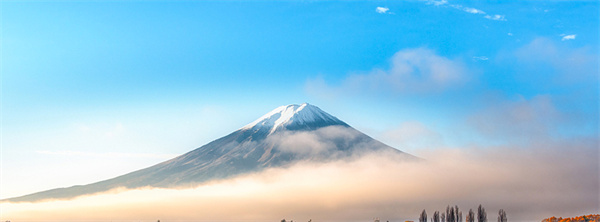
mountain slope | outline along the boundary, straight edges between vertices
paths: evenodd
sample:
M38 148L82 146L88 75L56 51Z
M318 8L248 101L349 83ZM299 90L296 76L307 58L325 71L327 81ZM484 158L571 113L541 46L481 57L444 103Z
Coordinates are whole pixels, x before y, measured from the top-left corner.
M245 173L257 172L270 167L284 167L299 161L325 161L358 156L366 152L384 151L403 156L409 159L416 159L411 156L386 145L354 129L344 122L314 106L305 103L300 105L291 105L279 107L253 122L230 134L180 156L147 168L136 171L111 179L87 185L55 189L3 200L13 202L31 202L49 199L58 199L71 198L83 195L106 191L117 187L136 188L149 186L154 187L183 187L192 186L212 180L228 178Z

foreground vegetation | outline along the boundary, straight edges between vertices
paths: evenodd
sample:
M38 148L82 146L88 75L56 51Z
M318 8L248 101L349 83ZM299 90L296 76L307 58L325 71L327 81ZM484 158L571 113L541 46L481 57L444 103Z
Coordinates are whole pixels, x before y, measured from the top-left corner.
M586 215L574 217L567 218L557 217L559 218L553 217L547 218L541 221L544 222L600 222L600 214L589 214L591 215Z
M462 222L462 213L457 206L453 207L447 206L445 214L443 211L441 215L438 211L435 211L433 215L430 219L430 222ZM558 217L552 217L544 219L540 222L600 222L600 214L590 214L581 216L566 218ZM477 215L470 209L465 219L465 222L487 222L487 214L484 208L480 204L477 210ZM498 214L498 222L507 222L506 212L502 208ZM427 222L427 214L425 210L423 210L419 218L419 222ZM280 222L293 222L293 220L289 221L284 219ZM379 222L379 219L375 219L374 222ZM312 220L307 221L312 222Z

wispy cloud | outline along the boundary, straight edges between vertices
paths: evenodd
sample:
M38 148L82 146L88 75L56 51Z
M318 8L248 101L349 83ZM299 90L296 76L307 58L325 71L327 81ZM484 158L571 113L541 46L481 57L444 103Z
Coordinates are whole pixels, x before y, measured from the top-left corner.
M501 21L506 21L505 17L504 15L500 15L496 14L497 15L485 15L484 18L492 20Z
M429 4L436 6L439 6L448 4L448 1L446 0L426 0L426 3Z
M468 13L475 14L487 14L483 11L475 8L467 7L457 4L448 4L448 6L449 6L456 9L461 10Z
M474 14L487 14L483 11L478 9L468 7L464 7L463 10L466 12Z
M389 8L385 7L377 7L376 10L377 13L384 14L389 13Z
M450 3L446 0L434 1L436 0L425 0L426 4L431 5L437 6L441 6L450 7L459 10L472 14L477 14L484 15L484 18L497 21L506 21L505 16L496 14L497 15L488 15L487 13L480 9L469 7L464 6L459 4L452 4Z
M564 35L560 35L563 36L561 40L564 41L569 40L573 40L577 37L576 36L575 34L568 35L562 34Z
M489 60L489 58L485 56L475 56L474 55L473 60L478 61L484 61Z

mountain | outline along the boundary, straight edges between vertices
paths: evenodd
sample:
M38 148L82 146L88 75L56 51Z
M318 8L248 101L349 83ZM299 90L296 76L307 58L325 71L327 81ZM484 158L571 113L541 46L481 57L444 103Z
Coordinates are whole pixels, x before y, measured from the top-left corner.
M272 167L285 167L299 161L326 161L347 158L353 158L369 152L387 152L406 159L413 159L417 158L388 146L354 129L344 122L315 106L305 103L300 105L289 105L279 107L251 123L230 134L182 155L150 167L136 171L114 178L86 185L81 185L44 191L23 196L2 200L2 202L32 202L50 199L66 199L88 194L101 192L120 187L131 188L148 187L161 187L166 188L194 186L207 181L228 178L247 173L256 172Z

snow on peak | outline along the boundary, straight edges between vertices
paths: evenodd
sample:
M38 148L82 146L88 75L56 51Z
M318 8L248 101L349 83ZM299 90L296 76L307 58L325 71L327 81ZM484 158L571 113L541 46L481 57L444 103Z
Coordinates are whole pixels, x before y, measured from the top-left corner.
M265 128L270 128L269 133L273 133L279 128L294 124L298 125L322 122L328 123L345 124L335 117L323 111L318 107L305 103L304 103L299 105L295 104L284 106L280 106L251 123L241 128L242 129Z

